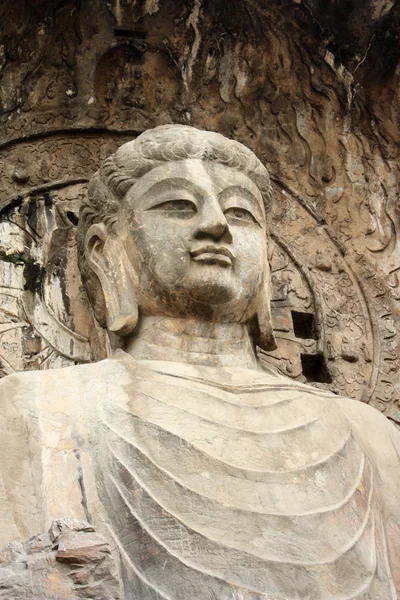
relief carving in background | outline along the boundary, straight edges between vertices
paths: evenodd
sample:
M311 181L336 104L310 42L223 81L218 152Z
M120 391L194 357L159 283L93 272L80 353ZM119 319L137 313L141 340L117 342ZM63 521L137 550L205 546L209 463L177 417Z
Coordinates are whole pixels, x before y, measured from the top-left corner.
M273 224L273 317L278 349L267 358L285 374L369 403L400 423L398 379L399 343L400 259L398 233L398 124L393 94L398 85L397 56L392 34L400 12L391 2L369 15L368 36L354 35L360 15L352 14L345 33L321 22L318 3L245 1L204 3L198 0L188 3L148 1L144 3L91 2L82 4L73 1L16 6L6 1L0 11L2 38L0 119L3 130L0 169L0 366L2 375L21 370L53 368L102 358L106 352L106 338L90 313L77 270L74 240L79 208L89 177L112 151L147 128L172 121L215 130L246 144L264 161L272 174L275 193ZM375 65L382 51L388 60L377 73Z

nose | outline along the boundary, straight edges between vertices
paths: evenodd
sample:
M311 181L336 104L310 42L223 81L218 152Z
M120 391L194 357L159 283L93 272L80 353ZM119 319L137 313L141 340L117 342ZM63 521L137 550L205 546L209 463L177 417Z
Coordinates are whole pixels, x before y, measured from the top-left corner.
M210 238L216 241L224 240L228 243L232 243L232 235L226 218L220 207L218 200L216 199L210 199L210 202L205 202L203 208L200 221L194 233L195 239L205 239Z

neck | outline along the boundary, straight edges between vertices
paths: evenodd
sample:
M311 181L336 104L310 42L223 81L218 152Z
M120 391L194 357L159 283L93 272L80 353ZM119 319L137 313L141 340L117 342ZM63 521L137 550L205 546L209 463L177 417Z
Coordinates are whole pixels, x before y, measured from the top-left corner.
M238 323L214 323L191 319L187 319L156 317L141 317L139 325L132 336L126 339L123 349L137 360L155 360L172 361L205 366L220 367L237 367L251 369L258 369L255 351L246 326Z

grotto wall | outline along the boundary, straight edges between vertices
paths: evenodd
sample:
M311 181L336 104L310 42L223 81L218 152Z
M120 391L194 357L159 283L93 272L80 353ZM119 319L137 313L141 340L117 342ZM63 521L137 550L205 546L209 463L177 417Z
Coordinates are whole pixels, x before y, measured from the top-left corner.
M398 162L400 128L399 101L400 6L392 0L283 0L196 0L181 2L166 0L4 1L0 8L0 155L0 375L23 370L48 369L101 359L107 354L107 338L93 317L77 270L75 240L79 208L91 175L112 151L148 128L167 123L180 123L220 132L249 146L270 170L274 187L273 228L273 320L278 349L261 359L273 362L285 375L369 403L400 424L399 387L399 337L400 268L398 190L400 178Z

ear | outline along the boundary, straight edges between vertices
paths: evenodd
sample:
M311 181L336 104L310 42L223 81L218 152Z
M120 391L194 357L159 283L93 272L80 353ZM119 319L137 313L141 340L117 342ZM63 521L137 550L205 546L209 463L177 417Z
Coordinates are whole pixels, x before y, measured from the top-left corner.
M107 329L121 336L129 334L135 329L138 319L138 306L136 297L137 277L120 239L109 234L106 227L103 223L98 223L91 226L88 230L85 237L85 256L87 262L99 280L103 293L105 302Z
M275 350L277 346L273 332L271 309L271 270L270 268L272 260L273 250L271 243L268 247L268 261L265 267L263 277L263 286L253 325L253 335L255 343L264 351L270 351Z

